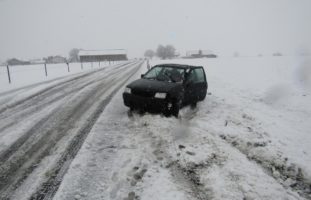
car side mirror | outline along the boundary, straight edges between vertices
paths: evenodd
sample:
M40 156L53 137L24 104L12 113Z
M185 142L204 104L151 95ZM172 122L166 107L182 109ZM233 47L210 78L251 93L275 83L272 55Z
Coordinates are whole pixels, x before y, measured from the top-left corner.
M144 78L144 74L141 74L141 78Z

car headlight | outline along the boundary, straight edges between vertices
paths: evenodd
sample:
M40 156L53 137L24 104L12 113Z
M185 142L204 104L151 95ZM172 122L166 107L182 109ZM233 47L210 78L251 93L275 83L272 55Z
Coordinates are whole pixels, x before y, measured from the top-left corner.
M131 94L131 88L125 87L125 88L124 92L127 93Z
M156 93L155 96L155 98L165 99L167 94L165 93Z

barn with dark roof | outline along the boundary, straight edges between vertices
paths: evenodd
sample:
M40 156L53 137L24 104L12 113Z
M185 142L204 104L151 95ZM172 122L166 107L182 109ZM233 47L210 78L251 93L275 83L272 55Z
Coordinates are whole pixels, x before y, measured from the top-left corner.
M107 50L80 50L79 53L79 58L81 62L92 62L111 61L118 61L127 60L127 54L126 50L122 49L111 49Z

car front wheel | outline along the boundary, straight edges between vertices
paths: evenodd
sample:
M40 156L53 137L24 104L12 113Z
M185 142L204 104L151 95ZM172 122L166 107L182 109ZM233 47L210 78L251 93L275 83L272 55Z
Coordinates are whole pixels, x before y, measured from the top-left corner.
M171 110L171 114L176 117L178 117L179 112L181 105L181 100L176 100L174 101L173 101Z
M190 108L193 109L195 109L197 106L197 102L194 102L190 104Z

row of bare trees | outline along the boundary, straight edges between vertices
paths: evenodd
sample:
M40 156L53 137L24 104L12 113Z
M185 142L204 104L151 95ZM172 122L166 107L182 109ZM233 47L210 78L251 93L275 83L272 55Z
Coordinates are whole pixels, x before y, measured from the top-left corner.
M170 45L162 46L164 45L159 45L156 51L154 51L151 49L146 50L144 54L144 56L151 59L155 56L157 56L161 58L162 59L170 59L174 57L175 57L175 53L176 49L175 50L174 46Z

